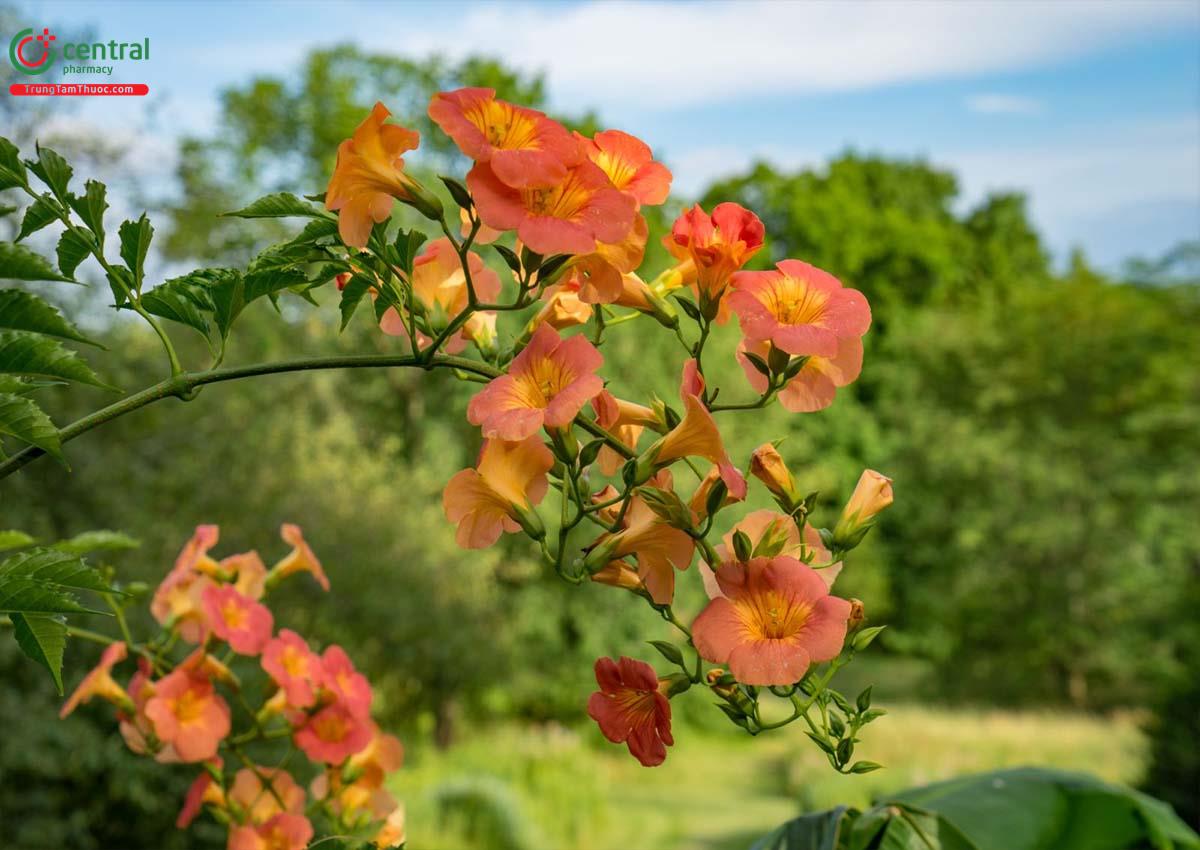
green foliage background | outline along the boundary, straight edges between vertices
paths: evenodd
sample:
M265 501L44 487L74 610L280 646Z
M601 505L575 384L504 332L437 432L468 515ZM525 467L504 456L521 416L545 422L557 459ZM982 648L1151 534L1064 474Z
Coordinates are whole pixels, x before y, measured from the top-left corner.
M1069 705L1090 710L1156 705L1173 692L1169 719L1200 715L1195 688L1195 590L1200 574L1200 368L1200 300L1194 247L1132 265L1123 280L1101 275L1077 254L1064 271L1054 266L1017 195L995 195L961 214L954 175L926 162L889 160L847 152L819 170L783 173L764 163L708 189L702 203L736 199L761 214L771 240L756 265L795 255L828 270L869 296L875 315L862 379L820 414L790 415L778 408L731 421L730 445L741 462L765 438L787 435L783 449L804 487L821 491L818 517L830 520L865 465L895 477L897 502L839 582L842 593L863 598L874 621L892 624L881 643L889 659L874 693L880 702L916 696L990 704ZM122 559L124 577L157 582L196 523L220 523L224 552L258 547L269 558L281 550L273 532L283 520L301 523L334 581L330 597L303 581L286 586L277 605L299 631L346 644L379 687L383 723L449 743L460 719L579 720L597 654L636 653L638 638L659 636L653 613L605 587L569 588L545 575L520 541L478 553L458 550L440 508L441 487L477 450L477 435L462 416L471 390L442 375L395 370L279 376L206 388L191 403L160 402L69 445L70 472L44 459L1 485L4 525L54 540L93 527L131 530L145 545ZM417 169L452 169L463 163L423 115L430 92L466 84L495 86L503 96L536 106L544 100L544 83L485 59L414 61L338 48L312 53L297 75L259 78L226 93L221 121L210 137L181 143L178 200L161 203L157 219L166 263L234 264L281 235L274 224L214 218L269 190L321 192L336 147L378 97L424 136ZM225 362L259 362L300 354L388 351L395 345L360 315L340 337L332 298L318 312L284 300L281 319L263 302L249 308ZM83 294L66 309L109 347L102 378L127 390L161 378L160 351L142 328L113 318ZM613 329L606 355L616 393L673 395L679 362L669 340L638 332L636 323ZM7 647L0 657L6 683L20 670L22 690L4 689L5 712L31 728L51 726L42 671L16 666ZM0 753L0 820L28 805L23 743ZM1176 720L1161 726L1160 776L1173 787L1196 776L1195 760L1181 769ZM43 395L57 422L67 422L112 398L99 389ZM79 770L134 770L108 740ZM714 379L733 397L745 383L731 355ZM674 200L651 219L654 245L679 207ZM137 781L123 784L131 811L144 804ZM730 326L711 349L732 352L737 328ZM602 126L596 116L559 116L585 130ZM699 587L688 588L680 608L699 603ZM81 718L61 733L86 739ZM1197 802L1170 798L1193 819ZM651 249L648 265L665 262L661 248Z

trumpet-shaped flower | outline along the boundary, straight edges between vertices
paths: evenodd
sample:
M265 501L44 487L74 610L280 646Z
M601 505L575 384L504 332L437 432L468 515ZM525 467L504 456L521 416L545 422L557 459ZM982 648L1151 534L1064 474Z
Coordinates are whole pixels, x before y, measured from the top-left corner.
M193 536L184 547L170 572L157 588L151 602L151 613L160 625L170 625L178 629L180 636L192 643L201 642L207 630L202 602L202 593L213 583L208 575L220 573L220 565L206 554L219 540L219 528L215 525L201 525L196 528Z
M572 263L570 274L578 283L580 299L589 304L601 304L620 303L627 295L627 286L623 276L633 273L642 263L648 236L648 226L644 217L638 214L634 220L633 226L625 238L615 243L598 243L594 252L576 258Z
M714 463L731 496L738 501L746 497L746 480L733 464L722 442L720 433L712 416L697 395L684 394L685 415L680 423L646 451L639 461L639 478L643 479L649 469L665 466L684 457L702 457Z
M388 815L386 820L374 837L373 844L377 850L389 850L406 845L406 816L403 806L399 806Z
M613 743L626 743L630 753L644 766L657 766L666 759L666 747L674 744L671 732L671 710L667 696L660 690L658 677L651 665L623 656L618 662L606 657L595 662L595 674L600 690L592 694L588 703L588 713L598 724L605 737Z
M573 275L560 282L548 287L543 294L544 305L528 324L525 332L531 334L543 325L558 330L585 324L592 318L593 306L581 299L581 281L577 276Z
M634 197L639 204L652 205L662 204L668 198L672 177L671 172L662 164L654 160L651 148L638 138L618 130L608 130L597 133L590 140L576 132L575 136L587 157L604 171L616 188Z
M313 836L313 826L302 814L282 813L261 824L248 824L236 826L230 831L227 850L305 850Z
M293 548L291 552L273 566L269 576L269 583L278 581L288 576L301 572L310 573L315 581L327 592L330 587L330 583L321 563L305 540L301 528L295 524L283 523L280 529L281 538Z
M502 532L514 533L522 529L522 524L537 518L532 508L542 501L548 486L546 474L553 466L554 457L538 437L532 436L520 441L485 440L477 467L460 471L448 481L443 497L443 506L447 518L458 525L456 540L459 546L466 548L485 548L496 542Z
M715 466L709 469L689 500L688 505L699 522L708 516L708 501L713 489L719 481L723 483L720 469ZM727 486L718 509L723 508L743 500L744 496L738 497L729 492Z
M770 558L782 555L794 558L812 567L829 588L843 568L841 562L833 563L831 554L822 541L819 532L812 525L805 525L802 535L791 517L768 510L758 510L748 514L730 529L714 549L720 561L714 566L702 561L699 566L704 585L709 597L714 598L724 595L717 584L714 569L737 559L732 537L739 531L750 539L752 558Z
M857 544L876 515L893 503L892 479L870 469L863 472L850 499L845 506L833 532L835 545L841 545L847 548Z
M338 211L339 234L346 245L361 248L367 244L373 224L389 219L394 199L407 200L413 198L414 180L404 172L403 154L417 148L420 135L415 131L383 122L391 115L387 108L377 102L369 115L355 130L352 137L339 144L336 164L326 192L325 206L332 211Z
M123 710L118 713L120 733L131 751L140 754L147 753L153 733L152 723L145 714L145 706L154 694L155 687L151 677L152 669L148 660L141 656L138 660L138 670L131 676L126 690L133 702L133 709Z
M335 700L344 705L355 715L364 718L369 718L372 690L366 677L357 671L349 657L340 646L333 645L326 648L321 658L322 680L322 687L334 696Z
M618 243L625 239L633 227L636 213L634 198L614 188L602 171L588 160L571 168L563 179L548 187L517 189L503 183L486 163L477 164L467 175L467 184L474 198L480 219L488 226L503 231L515 231L522 243L531 250L544 255L557 253L583 255L596 251L598 243Z
M455 91L438 93L433 96L428 111L430 118L453 139L463 153L478 163L487 163L502 183L518 189L554 185L566 178L568 168L581 160L583 152L567 130L541 112L496 99L494 90L489 88L464 88Z
M754 451L751 458L750 473L761 482L775 498L785 504L789 510L800 502L802 498L797 489L795 481L783 458L773 443L765 443Z
M611 562L632 555L636 558L638 579L655 603L661 605L673 602L676 569L685 570L690 566L694 546L692 538L685 532L668 524L649 508L640 496L634 495L631 499L625 518L625 528L613 534L603 536L593 545L604 569L613 570ZM616 584L622 587L627 578L615 567Z
M837 354L831 358L810 355L798 372L788 380L779 392L780 405L792 412L813 412L824 409L833 403L837 389L848 385L858 378L862 368L863 350L861 337L844 337L837 340ZM752 388L761 394L768 388L768 379L750 361L744 354L748 351L764 359L769 354L770 343L766 341L751 341L743 339L739 344L736 355Z
M846 600L830 596L828 586L815 571L795 558L781 556L726 563L717 570L716 581L723 595L711 600L692 625L693 640L700 656L714 663L726 665L740 683L759 686L788 685L801 680L811 664L831 660L839 654L844 643L851 606Z
M216 755L219 744L229 733L231 720L230 710L222 697L216 693L211 681L184 669L178 669L155 683L153 696L147 702L145 712L159 741L171 745L180 760L186 762L204 761Z
M864 296L856 290L845 288L837 278L809 264L796 260L785 260L778 263L775 270L738 272L733 279L734 292L729 299L730 306L738 315L746 338L753 341L767 340L788 354L834 358L838 356L840 339L859 338L869 329L871 318L870 308Z
M342 702L333 702L311 715L293 735L294 742L312 761L339 765L350 756L368 746L372 737L370 721L356 713Z
M513 441L523 440L537 433L543 427L556 428L568 426L586 403L603 389L603 380L595 374L603 362L603 357L587 339L577 335L563 341L551 327L543 325L535 331L527 347L513 359L508 373L495 378L471 400L468 409L469 422L481 426L484 437Z
M242 594L254 600L262 599L265 588L267 570L261 558L255 550L226 557L219 562L221 576L234 579L234 587Z
M457 253L447 237L432 241L414 262L411 281L414 296L421 306L431 329L436 333L448 325L450 321L468 306L469 294L465 275ZM477 299L482 303L494 302L501 290L500 278L495 271L487 267L481 257L473 251L468 253L468 267ZM382 316L379 327L386 333L407 338L408 330L405 320L392 306ZM444 351L449 354L456 354L462 351L473 337L473 327L469 323L446 340ZM419 334L418 344L423 346L432 341L423 334Z
M315 704L317 689L323 680L324 676L320 657L315 654L301 636L292 630L282 629L277 636L268 642L262 653L262 666L284 693L287 704L293 708L308 708Z
M609 391L605 390L592 399L591 404L596 416L597 423L608 431L629 449L635 450L645 427L660 427L653 410L642 405L616 398ZM601 448L597 459L603 474L609 476L613 475L625 461L624 457L615 450L606 445Z
M216 783L208 769L204 769L197 776L186 793L184 804L177 817L175 825L179 829L186 829L200 813L205 804L221 807L225 806L225 794L220 784ZM215 770L220 771L223 766L223 760L218 756L208 762Z
M226 641L232 649L240 654L250 656L259 655L270 639L274 624L273 615L264 605L239 592L233 585L207 587L202 594L202 602L209 626L216 637Z
M127 658L127 645L122 642L116 642L106 647L97 666L88 673L67 700L60 711L60 718L66 717L80 705L88 702L94 697L99 697L126 709L133 709L133 701L127 693L113 678L111 672L114 666Z
M242 767L237 773L227 795L228 802L237 807L242 819L254 824L264 824L280 813L303 814L305 807L306 793L285 769L258 766L253 769Z
M723 203L716 206L710 216L698 205L681 214L674 224L671 233L664 241L668 249L680 260L691 260L694 266L696 285L703 301L718 302L734 274L763 246L765 232L762 222L756 215L735 203Z

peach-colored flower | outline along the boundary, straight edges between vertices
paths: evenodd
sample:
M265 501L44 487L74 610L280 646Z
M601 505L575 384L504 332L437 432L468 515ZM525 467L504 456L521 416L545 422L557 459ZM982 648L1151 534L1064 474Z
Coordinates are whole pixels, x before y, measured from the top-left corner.
M538 437L532 436L520 441L485 440L476 469L458 471L448 482L443 495L443 507L447 519L458 525L456 541L463 548L485 548L496 542L502 532L516 533L525 525L538 522L534 507L541 502L548 488L546 473L553 467L554 457Z
M255 550L226 557L220 561L219 566L221 575L234 580L234 586L240 593L254 600L261 599L264 593L267 574L266 566Z
M368 746L371 740L371 725L369 720L357 714L342 702L333 702L311 715L293 735L294 743L313 761L339 765L350 756Z
M526 333L530 335L543 325L559 330L588 323L593 314L593 305L584 302L580 296L580 279L573 275L549 287L543 293L544 304L537 314L527 324Z
M468 306L469 296L465 275L457 253L447 237L442 237L430 243L414 262L411 283L414 297L423 308L426 322L432 333L438 333ZM468 268L471 273L472 287L480 303L494 302L501 291L500 279L496 272L486 266L482 258L473 251L468 253ZM391 306L383 315L380 321L381 330L391 335L408 338L408 330L405 319ZM443 350L450 355L460 353L472 338L472 331L478 329L477 321L473 327L470 323L446 340ZM418 333L418 346L426 346L431 340L424 333Z
M363 820L379 820L387 817L398 807L398 803L383 787L387 774L399 769L403 756L402 746L394 736L382 734L372 723L372 741L366 748L350 757L344 769L328 769L315 778L310 787L314 797L325 801L345 821L353 823Z
M517 232L518 237L530 250L546 255L557 253L581 255L596 251L598 243L618 243L625 239L633 227L636 213L634 199L614 188L601 170L586 160L571 168L561 182L542 188L515 189L502 182L487 164L477 164L467 176L467 184L475 200L478 213L483 222L494 229Z
M681 260L690 259L693 263L696 277L694 281L703 302L718 303L734 272L740 269L762 247L765 233L762 222L756 215L735 203L723 203L716 206L710 216L698 205L680 215L673 225L672 232L664 241L671 253Z
M316 703L316 690L324 679L320 657L315 654L301 636L292 630L282 629L275 638L268 642L262 653L262 666L284 693L288 706L295 708L308 708Z
M638 460L638 480L644 480L652 469L664 467L675 461L685 457L702 457L715 464L732 497L738 500L745 499L747 482L731 461L721 439L720 433L711 414L696 395L686 394L684 398L685 414L680 423L646 451Z
M281 538L293 548L291 552L273 566L269 575L268 584L272 584L290 575L301 572L309 572L324 591L329 591L330 583L319 560L305 540L299 526L289 523L283 523L280 529Z
M404 806L398 806L387 818L384 824L373 839L374 846L379 850L389 850L403 846L406 842L406 820Z
M336 164L326 192L325 205L330 211L339 211L338 226L342 240L348 246L362 248L367 244L373 224L387 220L390 216L394 199L407 200L413 198L415 182L404 170L403 154L416 148L419 143L419 133L399 126L383 124L391 112L378 101L369 116L355 129L353 136L339 144Z
M837 389L848 385L858 378L862 368L863 350L861 337L843 337L838 340L837 354L831 358L809 355L802 368L779 391L780 405L792 412L813 412L827 408L834 400ZM768 379L744 356L747 350L765 359L769 353L770 343L766 341L753 342L744 339L739 343L736 356L742 367L752 388L761 394L767 389Z
M666 759L666 747L674 744L671 732L671 709L666 695L660 690L658 677L650 664L621 656L618 662L606 657L595 662L595 674L600 690L592 694L588 703L588 713L598 724L605 737L613 743L626 743L631 754L644 766L657 766Z
M264 824L280 813L303 814L305 808L306 794L287 771L279 768L257 766L253 769L243 767L236 774L228 792L228 801L240 812L239 820L248 821L253 824Z
M194 675L235 687L239 687L239 682L235 675L228 666L206 651L205 645L200 645L175 668L186 670Z
M190 762L204 761L216 755L219 744L229 734L231 723L230 709L222 697L216 693L211 681L179 668L156 682L154 693L146 704L145 712L159 741L171 745L181 761Z
M892 479L872 470L867 469L862 473L853 493L843 510L833 534L836 543L850 543L878 514L893 503Z
M258 655L269 640L274 626L273 615L265 606L244 595L231 585L206 587L202 596L202 602L210 629L217 638L224 640L239 654L250 656Z
M154 737L152 724L145 714L145 706L154 694L155 687L151 677L152 669L149 661L143 657L139 657L137 671L131 676L126 690L133 702L133 709L118 712L120 733L131 751L140 754L146 753L150 748Z
M501 182L517 189L553 185L565 179L569 167L580 161L582 151L566 129L540 112L496 99L494 90L489 88L463 88L455 91L438 93L433 96L428 111L429 115L466 155L479 163L488 163Z
M714 568L737 559L732 538L737 531L746 534L751 544L752 557L774 557L780 555L792 557L813 568L829 588L843 568L841 562L834 563L831 554L822 541L819 532L810 525L805 525L802 535L791 517L768 510L758 510L748 514L730 529L714 549L720 560L717 565L710 565L701 560L699 567L707 594L711 599L723 595L716 581Z
M354 714L365 719L369 718L372 690L366 677L357 671L349 657L340 646L330 645L321 656L322 687L334 696L336 700L344 705Z
M778 263L775 270L738 272L733 278L733 292L729 298L730 307L738 314L744 334L751 341L770 340L778 349L793 355L813 355L834 359L839 353L839 341L845 338L860 338L869 328L871 320L870 308L864 296L856 290L845 288L837 278L809 264L796 260L785 260Z
M640 496L634 495L626 512L624 528L613 534L604 535L596 541L587 560L610 571L614 568L610 562L634 555L637 563L637 576L654 602L660 605L670 604L673 600L675 581L675 569L686 570L690 565L694 546L692 538L684 531L670 525L652 511ZM617 567L616 572L617 583L629 580Z
M151 602L150 611L159 625L176 627L181 637L190 643L200 643L207 631L202 602L203 591L213 583L208 574L218 574L221 566L206 553L218 542L219 530L216 525L201 525L196 528L193 536L181 551L172 569L156 590Z
M638 138L618 130L608 130L597 133L590 140L576 132L575 136L587 157L604 171L616 188L633 196L639 204L656 205L663 203L668 198L672 177L671 172L662 164L654 160L651 148Z
M596 373L604 358L586 338L577 335L564 340L550 327L543 325L535 331L527 347L513 359L508 373L494 379L472 399L468 407L468 420L481 426L484 437L513 441L522 440L535 434L543 427L560 428L569 425L586 403L603 389L603 381Z
M64 718L74 711L79 705L89 702L93 697L99 697L123 708L132 709L133 701L123 688L115 682L111 674L113 667L127 658L127 645L122 642L115 642L106 647L97 666L88 673L67 700L60 711L60 718Z
M590 401L598 424L631 450L636 450L639 439L646 427L656 428L661 427L653 410L640 404L618 399L605 389ZM604 475L611 476L626 462L624 457L615 450L607 446L602 447L598 456L598 462Z
M785 503L790 507L794 507L801 499L794 479L783 458L773 443L764 443L753 452L749 470L752 475L764 484L771 494Z
M723 595L713 599L693 623L692 631L695 647L702 657L714 663L727 665L737 680L744 684L762 686L792 684L802 679L811 664L831 660L839 654L845 639L850 606L846 600L830 596L828 587L816 571L794 558L779 556L724 564L715 577Z
M313 836L313 827L306 817L300 814L280 813L261 825L237 825L230 831L227 850L305 850Z
M648 226L644 216L636 215L633 225L624 239L614 243L598 243L595 251L578 257L571 263L570 276L577 281L581 300L588 304L611 303L620 303L626 295L626 284L623 279L624 275L633 273L642 263L648 236Z
M403 746L399 739L392 735L384 733L377 727L372 725L373 736L370 744L363 750L350 757L350 766L359 773L357 781L372 787L381 787L385 781L386 775L399 769L403 763L404 751Z
M720 469L713 465L705 475L689 500L688 505L699 521L707 518L708 514L707 506L710 493L717 482L722 480ZM740 497L733 495L726 486L725 494L720 503L720 509L744 500L744 495Z
M221 808L225 806L225 795L221 785L215 782L209 770L205 769L198 774L186 793L184 804L176 820L176 828L185 830L200 813L205 804ZM223 768L223 760L218 756L208 762L217 772Z

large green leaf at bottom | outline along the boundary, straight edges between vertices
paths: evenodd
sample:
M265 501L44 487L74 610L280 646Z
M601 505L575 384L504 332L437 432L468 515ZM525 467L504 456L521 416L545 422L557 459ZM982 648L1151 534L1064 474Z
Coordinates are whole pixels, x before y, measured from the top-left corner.
M62 671L63 655L67 638L67 626L60 617L41 615L30 615L15 613L9 615L14 629L14 636L19 646L26 656L44 666L50 672L60 697L63 693Z

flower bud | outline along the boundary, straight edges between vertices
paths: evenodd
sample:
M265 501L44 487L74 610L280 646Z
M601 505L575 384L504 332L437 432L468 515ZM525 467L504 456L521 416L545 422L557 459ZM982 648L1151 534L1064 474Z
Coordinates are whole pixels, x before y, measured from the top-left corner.
M880 512L893 503L892 480L873 470L864 470L853 494L847 503L833 532L833 542L835 547L844 551L853 548L860 542L870 528L871 520Z
M410 206L427 219L437 222L443 218L444 210L441 200L435 195L430 192L414 179L409 182L407 197L401 197L400 200Z
M658 689L664 695L669 698L684 692L690 688L692 683L686 673L678 672L658 679Z
M638 573L625 560L613 560L592 574L591 578L595 582L625 589L637 593L645 593L643 583Z
M851 606L851 610L847 622L847 630L852 632L858 628L865 620L865 608L863 602L855 598L849 600Z
M692 515L689 509L673 491L661 489L656 487L645 486L638 489L637 493L649 509L666 522L676 528L687 530L692 529Z
M771 443L765 443L757 448L752 455L749 473L761 481L772 494L783 509L789 513L804 500L798 492L793 478L777 448Z

